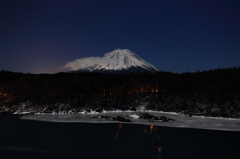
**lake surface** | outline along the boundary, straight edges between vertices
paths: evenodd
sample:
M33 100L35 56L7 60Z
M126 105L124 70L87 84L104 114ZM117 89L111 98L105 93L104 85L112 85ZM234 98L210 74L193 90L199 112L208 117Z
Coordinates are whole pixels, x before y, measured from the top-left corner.
M214 158L219 159L223 158L240 159L240 131L225 131L201 129L165 127L161 126L136 124L116 123L90 123L68 122L52 122L18 119L7 116L0 116L0 159L11 158L38 159L49 158L64 159L66 158L77 159L81 158L88 159L102 158L107 159L129 158L134 159L173 159L180 158L187 159Z
M236 131L240 131L240 119L225 119L221 118L201 117L192 117L181 115L179 115L175 113L171 113L151 111L140 111L140 113L147 113L151 115L153 115L157 117L164 116L168 118L174 119L174 122L164 122L156 120L149 120L138 118L131 117L131 115L135 115L135 116L139 113L132 111L112 111L114 112L95 113L85 114L87 113L75 114L45 114L29 115L25 115L20 119L36 120L40 121L63 122L76 122L99 123L112 123L117 121L106 120L97 118L100 116L104 116L115 117L120 116L130 120L131 122L128 124L141 124L159 126L176 127L183 128L187 128L208 129L215 130Z

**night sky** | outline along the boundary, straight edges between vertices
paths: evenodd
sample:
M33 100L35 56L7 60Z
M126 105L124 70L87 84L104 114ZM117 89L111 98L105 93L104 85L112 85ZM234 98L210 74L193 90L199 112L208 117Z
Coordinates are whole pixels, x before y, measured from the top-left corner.
M0 69L16 72L45 73L54 73L63 71L61 68L68 62L76 59L94 56L102 57L106 53L118 48L123 49L129 49L151 64L164 71L176 72L180 73L189 71L194 73L197 69L201 71L218 68L237 67L240 65L240 0L0 0Z

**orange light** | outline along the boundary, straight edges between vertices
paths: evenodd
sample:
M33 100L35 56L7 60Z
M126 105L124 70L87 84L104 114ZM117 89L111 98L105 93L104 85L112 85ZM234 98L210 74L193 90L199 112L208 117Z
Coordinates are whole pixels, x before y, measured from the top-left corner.
M118 128L119 129L123 128L122 127L122 123L119 123Z
M162 148L160 147L159 146L157 151L160 152L162 151Z
M150 128L150 133L154 132L153 131L153 125L151 125Z
M151 125L150 127L151 131L153 129L153 125Z

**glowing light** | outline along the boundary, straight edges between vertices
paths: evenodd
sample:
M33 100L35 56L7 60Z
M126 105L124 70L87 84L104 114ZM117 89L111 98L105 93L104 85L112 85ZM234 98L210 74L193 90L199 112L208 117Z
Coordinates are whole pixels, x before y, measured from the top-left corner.
M150 133L152 133L153 129L154 126L152 124L150 127Z
M119 123L118 128L119 129L123 128L122 127L122 123Z
M154 126L152 124L150 127L151 131L152 130Z
M162 148L160 147L158 147L157 151L160 152L162 151Z

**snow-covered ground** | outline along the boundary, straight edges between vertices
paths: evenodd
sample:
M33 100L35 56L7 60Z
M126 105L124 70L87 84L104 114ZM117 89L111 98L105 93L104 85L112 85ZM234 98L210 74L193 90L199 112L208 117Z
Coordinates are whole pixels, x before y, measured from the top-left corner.
M170 112L166 113L167 112L162 112L148 111L149 114L156 116L164 116L168 118L170 118L176 120L172 122L152 121L138 118L138 113L133 111L116 111L114 112L94 113L88 114L84 113L76 114L44 114L26 115L22 116L21 119L30 120L34 120L54 122L77 122L82 123L80 122L95 123L110 123L117 122L118 124L118 121L113 121L97 118L100 116L108 116L112 117L121 116L131 120L131 122L127 122L127 124L142 124L146 125L165 126L170 127L189 128L208 129L215 130L236 131L240 131L240 119L233 119L206 117L189 117Z

